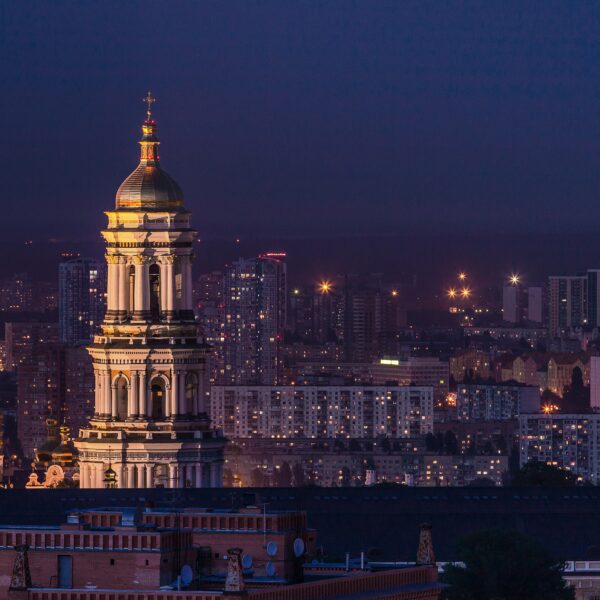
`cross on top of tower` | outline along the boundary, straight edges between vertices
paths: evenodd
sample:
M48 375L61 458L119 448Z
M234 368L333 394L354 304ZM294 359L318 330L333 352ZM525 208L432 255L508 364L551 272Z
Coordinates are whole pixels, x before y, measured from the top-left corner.
M147 95L144 99L143 97L143 102L147 103L147 120L150 121L152 116L151 109L153 103L156 102L156 98L153 97L151 91L148 91Z

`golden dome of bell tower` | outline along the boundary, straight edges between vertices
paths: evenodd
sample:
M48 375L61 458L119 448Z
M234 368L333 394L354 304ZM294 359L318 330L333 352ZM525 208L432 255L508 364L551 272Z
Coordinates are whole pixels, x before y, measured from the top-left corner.
M142 126L142 137L140 141L140 161L138 166L123 182L116 193L116 209L171 210L183 209L183 193L178 184L161 168L158 149L160 143L157 136L157 122L152 118L151 105L155 100L149 91L145 100L148 104L147 117Z

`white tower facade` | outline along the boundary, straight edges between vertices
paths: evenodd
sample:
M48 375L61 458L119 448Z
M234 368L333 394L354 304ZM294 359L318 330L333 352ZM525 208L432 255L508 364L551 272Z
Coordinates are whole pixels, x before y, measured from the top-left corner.
M106 486L124 488L220 487L222 480L223 451L226 441L221 432L211 428L205 409L205 367L208 349L199 337L193 311L192 280L193 241L197 235L190 223L191 213L184 208L182 189L159 165L157 128L149 110L153 98L148 94L148 117L142 127L140 164L122 184L117 192L115 210L107 211L108 225L102 234L106 242L106 259L108 264L107 309L102 331L88 348L95 373L95 412L88 428L81 430L76 444L79 454L80 488L98 488Z

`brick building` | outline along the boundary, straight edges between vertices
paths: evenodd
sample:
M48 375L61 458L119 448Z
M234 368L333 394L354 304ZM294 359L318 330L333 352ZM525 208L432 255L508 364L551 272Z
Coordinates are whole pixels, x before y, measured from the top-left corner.
M293 512L275 514L249 508L244 512L189 509L178 512L164 510L94 510L72 513L62 526L32 527L15 526L0 527L0 597L16 600L184 600L215 600L243 595L256 600L322 600L345 597L376 600L436 600L442 588L438 583L429 525L421 528L416 565L405 568L371 572L368 563L353 561L343 565L314 561L315 532L306 528L306 514ZM214 565L205 561L210 556L217 557Z

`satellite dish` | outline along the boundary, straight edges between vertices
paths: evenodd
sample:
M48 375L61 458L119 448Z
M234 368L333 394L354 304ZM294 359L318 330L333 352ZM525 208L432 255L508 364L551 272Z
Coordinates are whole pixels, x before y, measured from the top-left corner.
M278 547L276 543L274 542L269 542L267 545L266 550L268 555L272 557L274 557L277 553Z
M265 569L268 576L270 577L274 577L276 573L276 569L274 564L272 562L268 562Z
M302 538L296 538L294 541L293 546L294 554L297 558L301 557L304 553L305 549L305 544Z
M242 565L244 569L250 569L252 566L253 562L253 558L250 554L245 554L242 558Z
M191 566L186 564L182 567L180 575L182 584L186 585L186 586L190 584L192 582L193 578L193 570Z

